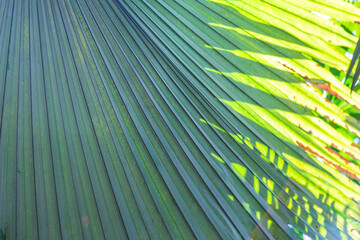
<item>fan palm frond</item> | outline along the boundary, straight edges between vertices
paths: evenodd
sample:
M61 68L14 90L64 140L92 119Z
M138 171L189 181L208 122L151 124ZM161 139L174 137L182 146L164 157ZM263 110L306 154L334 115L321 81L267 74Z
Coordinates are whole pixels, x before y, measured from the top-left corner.
M282 239L360 239L360 125L356 114L360 114L360 94L350 95L348 88L337 79L333 72L345 73L349 62L343 48L354 49L357 39L342 26L340 21L355 22L360 14L360 9L341 0L252 0L244 1L220 0L0 0L0 239ZM327 96L338 99L351 110L345 112ZM354 68L360 51L358 42L350 67ZM354 78L360 76L357 68Z

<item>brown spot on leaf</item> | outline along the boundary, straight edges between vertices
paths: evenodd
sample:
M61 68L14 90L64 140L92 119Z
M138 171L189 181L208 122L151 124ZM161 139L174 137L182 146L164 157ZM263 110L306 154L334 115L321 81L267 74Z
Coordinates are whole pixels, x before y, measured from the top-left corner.
M289 66L284 63L282 63L278 61L278 63L285 67L286 68L300 76L307 81L309 81L309 79L307 75L304 75L298 72L293 68Z
M359 107L356 105L351 105L354 107L358 110L360 111L360 107Z
M351 142L351 146L358 148L360 151L360 146L356 145L358 144L352 143Z
M345 152L345 153L354 159L359 160L360 160L360 159L356 157L353 153L346 151Z
M318 88L326 91L330 94L341 100L343 100L343 98L338 94L340 93L338 93L332 89L330 84L328 83L317 83L311 82L314 86Z
M339 149L338 146L333 143L332 142L331 147L338 149Z
M326 147L327 150L331 153L338 156L340 158L344 161L347 163L345 164L348 164L352 162L346 159L346 158L342 156L335 150L329 147Z
M357 180L360 180L360 179L357 175L352 172L351 172L348 170L339 165L334 164L333 162L328 160L324 158L322 159L328 164L332 166L339 171L343 173L350 178Z
M308 146L304 146L303 144L298 141L296 141L296 143L299 147L308 152L314 155L318 156L318 154Z
M329 165L333 166L334 168L343 173L350 178L357 180L360 180L360 178L355 174L346 169L339 165L334 164L334 162L327 159L322 156L321 156L315 152L312 148L308 146L304 146L303 144L298 141L296 141L296 143L299 147L308 152L316 156L317 156L321 157L324 161L326 163ZM328 147L326 147L327 150L337 155L347 162L347 164L351 162L344 158L338 153L334 150Z
M279 61L277 61L277 62L286 68L293 72L294 72L296 71L292 68L288 66L284 63L282 63Z

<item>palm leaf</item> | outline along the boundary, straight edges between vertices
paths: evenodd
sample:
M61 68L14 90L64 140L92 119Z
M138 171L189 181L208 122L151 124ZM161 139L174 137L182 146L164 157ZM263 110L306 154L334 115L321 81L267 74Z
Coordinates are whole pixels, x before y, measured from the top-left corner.
M358 21L360 10L351 4L338 0L314 1L277 1L173 0L169 1L127 0L62 0L28 1L0 0L0 229L6 229L7 239L237 239L358 239L360 235L360 148L357 141L360 135L359 121L360 97L356 94L352 95L333 73L345 71L349 64L344 48L355 49L356 38L344 28L344 22ZM360 51L357 45L351 65L352 69ZM339 106L330 101L324 94L341 102ZM325 20L321 14L330 14ZM354 79L360 74L356 69Z
M359 39L356 46L352 59L347 72L345 80L346 79L350 76L350 75L357 60L360 54L360 37ZM353 79L351 87L351 91L353 91L355 87L355 85L358 79L360 73L360 69L358 65L357 67Z

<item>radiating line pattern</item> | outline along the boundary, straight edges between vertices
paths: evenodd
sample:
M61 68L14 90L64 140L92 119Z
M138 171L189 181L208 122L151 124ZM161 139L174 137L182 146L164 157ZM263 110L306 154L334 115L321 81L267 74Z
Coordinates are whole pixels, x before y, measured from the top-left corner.
M358 21L360 10L348 3L336 0L316 1L305 0L297 1L263 0L244 1L198 0L0 0L0 239L228 239L358 239L360 235L360 147L352 140L360 135L360 125L354 114L360 110L360 96L353 94L331 73L335 70L344 71L349 63L344 50L354 48L356 38L343 28L347 23ZM344 102L344 110L324 97L324 93ZM340 24L319 18L326 12Z

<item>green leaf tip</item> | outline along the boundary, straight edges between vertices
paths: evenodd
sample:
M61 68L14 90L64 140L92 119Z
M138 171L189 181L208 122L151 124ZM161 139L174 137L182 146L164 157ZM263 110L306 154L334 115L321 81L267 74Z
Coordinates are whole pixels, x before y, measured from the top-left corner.
M360 37L359 39L356 46L351 62L347 71L346 77L345 80L349 77L356 62L360 54ZM355 87L355 85L357 81L360 74L360 70L359 63L356 68L355 74L354 75L352 84L350 89L351 89L350 95L351 94Z

